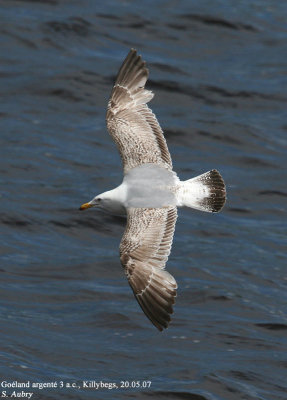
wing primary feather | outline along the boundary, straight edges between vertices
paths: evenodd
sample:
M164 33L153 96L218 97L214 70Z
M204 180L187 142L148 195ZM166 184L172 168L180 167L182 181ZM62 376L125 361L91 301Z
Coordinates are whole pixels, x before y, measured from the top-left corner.
M143 75L145 78L145 83L148 77L148 71L146 67L146 62L142 61L141 56L137 55L136 51L132 49L129 53L122 65L116 80L115 85L118 85L126 87L129 89L133 88L136 82L139 75Z
M144 312L146 315L155 326L162 332L163 328L167 328L170 321L170 317L166 320L167 319L163 318L157 313L153 309L150 303L147 303L144 298L137 296L137 299Z
M173 298L173 303L167 301L164 297L159 295L157 291L153 290L153 288L150 288L145 294L145 295L150 302L157 303L160 307L164 309L170 314L174 313L173 312L172 304L174 304L174 300Z
M131 49L124 61L118 73L115 83L115 85L120 84L123 82L126 75L129 70L130 66L133 62L136 55L137 54L135 49Z

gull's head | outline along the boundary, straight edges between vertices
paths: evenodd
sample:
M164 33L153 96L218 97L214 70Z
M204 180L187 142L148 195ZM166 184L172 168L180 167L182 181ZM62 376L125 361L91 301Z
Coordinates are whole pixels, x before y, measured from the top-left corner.
M104 200L101 195L94 197L90 202L82 204L79 209L81 210L85 210L89 208L95 207L99 208L103 208L103 200Z
M121 198L121 194L117 187L116 189L109 191L105 192L96 196L89 202L82 205L81 204L80 210L84 210L93 207L102 209L102 210L115 215L126 215L126 211L125 206Z

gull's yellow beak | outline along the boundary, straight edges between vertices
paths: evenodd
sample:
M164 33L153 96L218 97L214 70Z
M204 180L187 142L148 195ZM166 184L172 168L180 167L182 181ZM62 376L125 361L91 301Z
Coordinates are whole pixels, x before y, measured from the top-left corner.
M93 204L89 203L85 203L80 206L79 210L83 210L93 207Z

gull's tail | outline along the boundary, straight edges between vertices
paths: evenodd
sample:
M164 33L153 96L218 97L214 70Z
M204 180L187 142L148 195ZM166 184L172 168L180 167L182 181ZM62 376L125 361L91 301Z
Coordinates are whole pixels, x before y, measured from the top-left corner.
M226 188L223 179L217 170L212 170L189 180L180 182L177 192L177 198L178 206L184 206L208 212L219 212L224 206L226 199Z

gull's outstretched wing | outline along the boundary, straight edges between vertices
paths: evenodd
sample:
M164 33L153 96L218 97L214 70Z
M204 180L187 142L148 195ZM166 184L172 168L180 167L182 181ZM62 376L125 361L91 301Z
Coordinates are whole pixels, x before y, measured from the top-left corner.
M177 283L171 274L164 270L171 249L177 216L177 211L176 207L167 207L163 208L129 208L127 211L127 226L120 245L120 258L130 285L138 302L146 315L157 328L161 331L168 326L173 309L172 307L175 302Z
M172 162L164 136L156 117L148 107L147 103L154 97L151 91L144 89L148 76L148 70L145 63L133 48L126 58L121 67L114 85L108 107L106 118L108 130L113 138L117 145L123 162L124 172L125 173L132 168L147 163L154 163L162 166L172 171Z

